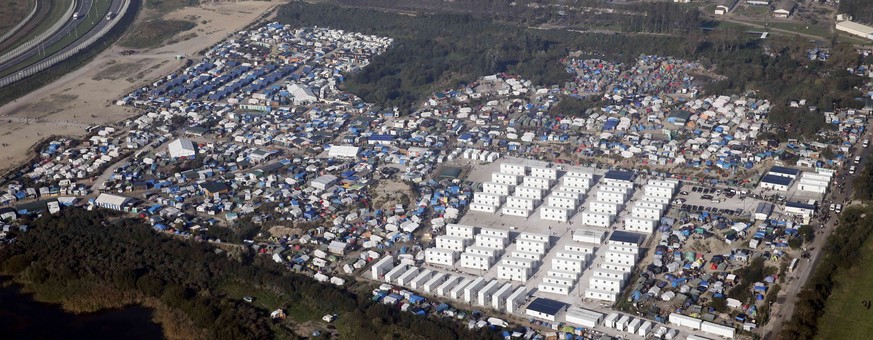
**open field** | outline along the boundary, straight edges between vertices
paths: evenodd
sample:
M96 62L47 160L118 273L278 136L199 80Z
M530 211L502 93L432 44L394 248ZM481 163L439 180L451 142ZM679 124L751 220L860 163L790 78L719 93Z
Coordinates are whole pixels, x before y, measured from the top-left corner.
M147 48L159 46L164 43L170 38L181 32L189 30L195 26L194 22L178 20L167 20L159 19L139 23L132 29L139 34L127 35L124 40L119 42L119 46L134 48Z
M0 144L5 145L0 152L0 170L9 169L28 158L27 149L50 135L82 136L86 133L84 127L90 124L109 124L129 117L136 113L133 109L116 106L112 103L140 84L165 75L184 65L184 60L176 60L177 55L190 56L222 40L229 34L241 29L281 2L247 1L232 3L222 3L184 8L170 13L164 18L180 20L197 16L196 27L191 30L197 33L197 39L181 39L167 46L141 51L137 54L124 56L119 53L123 48L112 47L86 65L52 83L0 108ZM133 31L127 34L137 34Z
M869 238L860 252L862 256L854 265L852 269L841 272L835 279L836 285L825 306L825 314L818 320L819 330L816 339L867 339L873 331L873 309L868 309L862 305L862 301L867 300L873 301L873 249L873 238Z
M0 3L0 35L4 34L15 26L29 14L37 0L5 0Z

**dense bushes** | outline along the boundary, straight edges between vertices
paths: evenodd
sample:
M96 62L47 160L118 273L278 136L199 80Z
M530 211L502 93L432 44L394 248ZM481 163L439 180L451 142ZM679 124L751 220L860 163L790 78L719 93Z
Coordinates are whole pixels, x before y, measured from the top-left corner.
M870 208L850 207L843 211L840 217L840 225L828 239L822 250L822 257L813 275L798 294L799 299L795 306L794 313L790 320L785 325L779 337L783 339L812 339L818 331L818 320L824 313L826 303L834 288L835 280L838 273L850 269L860 254L862 245L866 242L870 235L873 222L873 212Z
M451 14L424 14L410 16L364 9L298 2L282 6L277 20L297 26L326 26L395 38L395 45L382 55L375 57L370 65L347 79L346 89L373 103L410 109L434 91L473 81L482 76L502 72L515 73L540 85L559 85L571 78L558 60L575 51L601 54L605 58L628 62L643 53L702 60L705 65L715 66L716 73L728 75L726 79L712 82L705 89L706 94L726 94L759 91L758 97L769 99L774 105L769 120L781 126L786 137L809 136L829 127L818 112L789 106L790 101L803 99L820 110L831 110L835 107L859 107L864 104L855 99L861 95L855 88L864 80L847 72L845 68L857 66L861 61L857 53L848 45L837 45L832 52L832 60L825 62L807 60L806 54L811 45L805 40L788 37L769 38L766 46L738 30L720 30L704 34L696 29L699 19L695 10L663 3L629 5L628 10L648 13L644 16L629 15L615 22L631 32L682 33L680 38L668 35L637 35L581 33L562 30L534 30L511 22L512 15L525 16L524 11L517 13L510 9L498 11L501 22L494 22L471 15ZM569 113L588 106L580 102L565 103L562 111ZM379 2L362 4L352 0L342 0L346 4L378 7ZM470 13L482 12L471 8Z
M230 284L254 291L265 291L279 298L280 307L288 309L304 310L319 314L338 313L350 338L377 338L371 335L444 339L488 337L493 333L469 333L455 322L425 318L383 307L332 285L323 285L306 276L294 274L265 257L244 251L237 261L216 253L216 248L208 244L181 240L157 234L138 220L124 219L108 222L105 213L71 209L60 216L46 216L33 222L31 230L19 237L18 242L0 249L1 269L38 292L49 292L63 300L76 301L76 295L85 293L69 287L109 287L113 290L158 299L169 307L182 311L211 338L259 338L294 337L283 327L273 327L267 311L228 296L224 291L225 285ZM386 324L392 327L380 328L376 324Z
M443 14L408 16L371 10L346 8L320 4L315 5L298 2L282 6L277 20L297 26L326 26L395 38L395 45L385 53L374 58L371 64L348 79L345 87L370 102L385 106L396 106L408 109L436 90L471 82L482 76L502 72L512 72L541 85L560 84L572 78L558 61L573 51L581 50L601 52L615 59L630 60L643 53L667 54L682 47L683 39L664 37L654 39L650 37L609 34L582 34L556 30L533 30L510 24L492 22L469 15Z

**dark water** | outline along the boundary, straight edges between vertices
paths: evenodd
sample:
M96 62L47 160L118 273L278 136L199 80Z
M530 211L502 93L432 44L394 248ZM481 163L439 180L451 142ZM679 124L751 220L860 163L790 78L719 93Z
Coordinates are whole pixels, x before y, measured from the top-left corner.
M7 287L0 286L0 339L159 339L163 339L162 330L159 326L151 321L152 311L146 308L136 306L87 314L78 315L65 312L59 306L37 302L30 295L21 293L17 284ZM0 277L0 284L8 281Z

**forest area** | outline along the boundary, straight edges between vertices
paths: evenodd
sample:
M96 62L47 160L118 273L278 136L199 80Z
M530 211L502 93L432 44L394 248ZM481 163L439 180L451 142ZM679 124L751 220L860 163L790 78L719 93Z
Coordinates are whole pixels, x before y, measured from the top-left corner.
M831 110L835 107L861 108L860 93L854 88L864 80L845 70L860 64L862 60L849 44L836 45L829 61L809 61L805 52L813 46L811 42L793 37L777 36L764 41L738 31L728 29L705 32L696 29L699 20L697 10L670 3L640 4L649 16L630 16L621 23L632 32L678 33L682 36L605 33L581 33L562 30L545 30L531 29L504 21L496 21L469 14L436 13L411 16L363 8L342 7L326 4L291 3L280 8L278 17L281 22L298 26L320 25L395 38L395 44L385 53L374 58L370 65L347 79L344 87L367 101L386 107L396 106L408 112L434 91L469 83L482 76L503 72L515 73L540 85L559 85L572 79L558 60L576 51L624 62L632 61L642 53L699 60L716 73L726 75L727 79L707 84L705 94L734 94L757 90L759 97L768 99L775 105L769 119L783 128L778 138L810 136L829 126L815 112L789 107L790 101L804 99L821 110ZM579 103L566 103L566 107L588 107Z
M60 303L69 311L86 312L141 304L156 310L156 321L165 328L165 335L171 338L235 339L244 338L296 338L300 336L292 331L294 324L310 320L270 320L270 311L245 302L229 293L226 287L242 287L251 294L275 296L280 304L272 308L303 311L319 319L323 314L334 313L340 315L334 327L341 329L343 338L368 339L388 337L400 339L424 339L492 338L496 333L473 333L452 320L419 317L372 302L368 298L332 285L321 284L306 276L295 274L264 256L258 256L252 251L221 251L207 243L179 239L156 233L138 219L122 218L105 211L91 212L80 209L69 209L59 216L48 215L30 222L31 228L13 243L0 249L0 273L11 276L43 302Z
M840 0L838 9L839 13L843 13L848 14L853 17L853 21L864 23L869 25L873 25L873 4L868 0Z

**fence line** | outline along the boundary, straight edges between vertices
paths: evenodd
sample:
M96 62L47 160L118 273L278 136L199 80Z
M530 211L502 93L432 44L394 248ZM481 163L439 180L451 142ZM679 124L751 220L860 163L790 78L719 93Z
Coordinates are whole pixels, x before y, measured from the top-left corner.
M27 15L24 19L2 36L0 36L0 42L3 42L15 33L31 20L36 13L39 6L39 0L35 0L35 5L33 9L28 16Z
M1 56L0 57L0 64L4 63L26 52L36 46L42 43L51 36L57 33L68 21L75 10L77 0L72 1L70 6L60 20L47 30L33 39L30 40Z
M4 87L41 71L69 58L73 55L88 47L101 38L119 22L124 16L130 4L130 0L124 0L123 4L118 13L113 19L111 19L109 24L104 27L93 36L84 42L78 45L73 49L53 55L52 57L24 69L14 74L9 75L0 79L0 88Z

